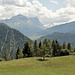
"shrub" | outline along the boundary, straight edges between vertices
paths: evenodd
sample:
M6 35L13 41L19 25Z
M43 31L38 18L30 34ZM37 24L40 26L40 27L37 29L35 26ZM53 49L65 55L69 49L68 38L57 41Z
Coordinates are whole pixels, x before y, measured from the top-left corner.
M0 61L5 61L5 59L1 58L0 57Z
M63 49L61 50L59 55L62 56L69 55L70 54L69 50Z

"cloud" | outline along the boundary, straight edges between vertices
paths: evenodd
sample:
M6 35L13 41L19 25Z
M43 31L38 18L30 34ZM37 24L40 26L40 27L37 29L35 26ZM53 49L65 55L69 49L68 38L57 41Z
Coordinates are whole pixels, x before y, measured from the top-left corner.
M65 4L72 7L75 7L75 0L65 0Z
M55 0L50 0L50 3L58 5L59 3Z
M0 9L0 19L4 19L11 18L13 16L17 16L15 15L21 14L27 17L38 17L41 22L46 26L46 24L49 28L50 27L53 25L53 26L57 24L60 24L72 21L75 21L75 8L74 4L75 0L65 0L65 4L68 5L64 8L61 8L59 9L55 12L52 11L52 9L50 10L43 6L42 3L41 3L37 0L32 0L34 1L30 2L27 0L0 0L1 3L2 1L3 7L1 4ZM56 0L52 0L54 1Z
M11 5L22 6L26 6L28 4L27 1L28 0L1 0L2 3L7 5Z

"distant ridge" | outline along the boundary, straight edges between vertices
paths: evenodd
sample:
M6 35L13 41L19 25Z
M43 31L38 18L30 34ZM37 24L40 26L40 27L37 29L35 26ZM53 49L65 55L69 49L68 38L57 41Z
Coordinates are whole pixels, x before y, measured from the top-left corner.
M38 32L41 32L42 31L44 27L41 23L37 17L32 18L28 18L20 14L16 16L13 16L12 18L4 20L1 20L0 23L4 23L11 27L12 28L19 30L20 32L27 36L34 34Z
M75 30L75 21L73 22L68 23L55 26L47 29L39 33L39 35L43 35L42 36L54 33L55 32L65 33L70 32L74 30Z
M50 41L54 40L58 40L61 45L63 42L69 43L67 42L71 42L72 46L75 47L75 34L71 33L64 33L54 32L54 33L46 35L47 36L43 36L37 40L39 41L37 42L44 40L46 38L52 40Z

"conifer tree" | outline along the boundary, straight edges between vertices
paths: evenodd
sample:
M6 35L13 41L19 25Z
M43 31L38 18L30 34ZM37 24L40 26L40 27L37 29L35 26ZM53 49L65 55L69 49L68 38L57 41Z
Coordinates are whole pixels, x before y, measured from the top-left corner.
M63 49L64 49L68 48L66 47L66 43L64 41L63 45Z
M53 40L52 43L52 47L53 51L52 52L52 56L57 56L57 45L55 40Z
M40 55L41 56L44 58L41 60L45 60L45 56L48 55L49 55L50 51L50 41L49 41L46 39L44 39L42 44L41 45L41 46L38 52Z
M9 60L9 56L10 56L9 52L6 46L5 47L2 52L2 58L6 59L4 60L7 61Z
M34 56L34 50L33 45L31 40L29 43L30 51L30 55L31 57Z
M34 56L36 56L37 58L38 54L38 48L39 50L38 44L36 39L34 42Z
M22 51L21 50L19 46L16 53L16 59L19 59L23 57Z
M42 44L40 40L39 44L39 48L40 48Z
M71 50L72 48L70 41L67 46L67 49Z
M24 44L23 53L23 57L25 58L26 57L30 57L31 55L31 48L29 42L27 42Z
M11 60L15 59L13 53L11 56Z
M56 40L55 40L57 48L56 55L57 56L59 56L62 48L61 47L58 41Z

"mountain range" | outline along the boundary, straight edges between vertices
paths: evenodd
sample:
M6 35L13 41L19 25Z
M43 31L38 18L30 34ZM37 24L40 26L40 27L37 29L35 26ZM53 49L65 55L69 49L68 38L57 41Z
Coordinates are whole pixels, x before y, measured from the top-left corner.
M61 45L63 42L69 43L67 42L71 42L72 46L75 47L75 21L73 22L68 23L55 26L47 29L42 32L41 32L38 34L37 35L42 37L37 40L40 41L41 41L45 39L46 38L52 40L50 41L54 40L58 40Z
M18 30L22 33L27 36L29 36L38 32L41 32L44 28L44 27L37 17L32 18L28 18L20 14L18 15L13 17L9 19L1 20L0 19L0 23L4 23L8 25L10 27Z
M55 32L65 33L70 32L74 32L75 30L75 21L73 22L67 23L65 24L57 25L47 29L42 31L43 32L40 32L37 34L43 36L54 33Z
M73 22L68 23L54 26L50 28L44 30L44 27L41 23L38 18L34 17L36 18L28 18L22 15L19 15L15 16L9 19L3 20L0 21L0 22L8 24L8 26L6 25L4 25L8 27L9 26L10 27L15 29L13 30L18 29L15 31L19 30L19 31L24 34L21 35L24 35L22 36L28 38L25 36L31 36L29 37L33 40L38 39L38 41L43 40L45 38L47 38L51 40L56 39L60 42L59 43L63 44L62 43L64 42L69 43L67 42L71 42L74 48L75 46L75 42L74 44L75 38L74 40L75 36L75 21ZM17 32L15 36L19 34ZM2 29L1 33L3 31ZM6 32L5 36L7 34ZM12 32L11 34L13 34Z
M63 42L67 42L65 43L71 42L72 46L75 47L75 33L63 33L55 32L51 34L49 34L38 39L38 41L42 41L46 38L52 40L50 41L55 40L59 40L57 41L61 44L63 44Z
M0 53L6 45L6 47L7 47L11 55L12 52L15 54L17 47L20 46L21 50L23 48L24 44L26 41L30 41L30 39L22 34L22 33L17 30L11 28L7 25L3 23L0 23Z

